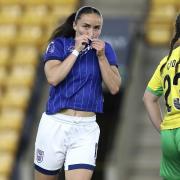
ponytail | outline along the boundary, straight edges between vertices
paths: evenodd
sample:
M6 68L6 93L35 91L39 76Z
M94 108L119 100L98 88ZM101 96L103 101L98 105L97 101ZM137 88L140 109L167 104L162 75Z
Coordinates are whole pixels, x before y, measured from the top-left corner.
M175 27L175 34L170 43L170 48L169 53L167 59L167 60L161 67L160 71L162 74L163 69L167 63L171 55L174 48L175 43L177 42L180 37L180 13L177 17ZM175 68L177 73L178 65L180 64L179 60L176 64L176 67Z
M72 13L66 20L64 23L55 29L50 38L49 41L52 41L54 38L59 37L75 37L75 30L73 28L73 23L75 19L76 13Z
M180 13L177 17L176 21L175 30L176 33L175 34L171 41L170 45L170 49L169 53L168 58L169 59L171 55L175 44L178 40L180 37Z

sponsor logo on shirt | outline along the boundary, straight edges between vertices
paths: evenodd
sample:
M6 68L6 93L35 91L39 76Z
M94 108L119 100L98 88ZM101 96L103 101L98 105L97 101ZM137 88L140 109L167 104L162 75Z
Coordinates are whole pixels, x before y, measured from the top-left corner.
M91 45L87 44L89 45L85 45L87 46L82 50L81 49L80 54L81 56L86 54L88 51L92 49Z
M172 101L174 101L174 105L176 109L180 110L180 99L178 98L176 98Z
M85 55L88 51L92 49L92 48L91 44L86 44L85 48L84 49L80 51L79 55L81 56ZM66 49L71 53L74 49L74 46L71 46Z

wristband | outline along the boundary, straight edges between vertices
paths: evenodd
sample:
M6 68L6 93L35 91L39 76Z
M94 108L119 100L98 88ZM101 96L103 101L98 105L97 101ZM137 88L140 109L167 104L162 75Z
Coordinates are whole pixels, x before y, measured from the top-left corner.
M76 56L77 58L79 54L79 52L78 51L74 49L72 52L72 54Z

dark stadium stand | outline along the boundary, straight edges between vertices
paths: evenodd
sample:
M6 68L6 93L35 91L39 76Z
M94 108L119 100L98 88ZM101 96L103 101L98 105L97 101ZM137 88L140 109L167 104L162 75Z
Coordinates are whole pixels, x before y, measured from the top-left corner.
M19 159L25 149L31 135L32 121L37 108L39 94L42 90L42 69L40 61L41 61L41 53L49 37L49 33L54 29L58 22L63 20L66 16L75 10L78 5L78 0L50 0L52 1L44 0L28 0L24 1L20 0L0 0L0 180L19 180L18 171L19 163L18 165Z
M179 13L180 9L180 1L178 0L150 0L149 3L149 10L147 14L147 17L144 28L145 30L145 38L147 42L151 45L156 45L154 46L161 45L168 45L170 39L172 35L173 25L174 19L178 11Z

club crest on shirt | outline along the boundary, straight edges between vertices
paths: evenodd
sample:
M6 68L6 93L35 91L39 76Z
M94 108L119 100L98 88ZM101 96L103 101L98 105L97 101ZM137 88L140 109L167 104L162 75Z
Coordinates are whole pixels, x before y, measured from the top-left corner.
M40 163L43 161L44 153L45 152L39 149L37 149L36 156L37 162Z
M47 48L46 53L54 53L55 49L55 46L53 41L51 42L50 42Z

